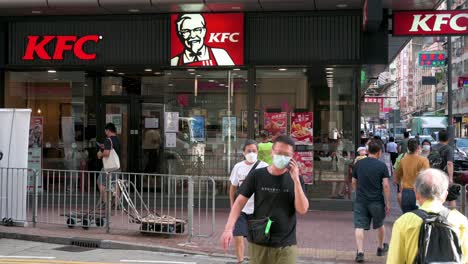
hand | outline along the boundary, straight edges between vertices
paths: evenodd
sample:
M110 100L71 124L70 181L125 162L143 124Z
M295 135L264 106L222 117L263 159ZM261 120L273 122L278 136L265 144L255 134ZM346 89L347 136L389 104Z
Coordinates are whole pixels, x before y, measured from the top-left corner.
M97 155L98 159L101 159L103 157L103 153L99 151L98 150Z
M391 209L390 210L390 205L386 205L385 208L386 216L390 215Z
M289 171L292 179L295 183L300 183L299 173L299 169L297 163L294 159L291 159L289 166L290 167Z
M230 244L233 239L233 230L231 229L225 229L221 237L221 245L225 252L227 249L230 245Z

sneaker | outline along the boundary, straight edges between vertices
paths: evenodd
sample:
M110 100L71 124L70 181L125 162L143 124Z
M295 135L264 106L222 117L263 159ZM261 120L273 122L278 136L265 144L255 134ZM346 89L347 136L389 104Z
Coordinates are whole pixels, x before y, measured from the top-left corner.
M364 253L362 252L358 252L356 256L355 260L357 263L361 263L364 262Z
M377 250L377 256L383 256L387 253L389 249L389 245L386 243L384 243L383 246L383 248L380 248L380 246Z

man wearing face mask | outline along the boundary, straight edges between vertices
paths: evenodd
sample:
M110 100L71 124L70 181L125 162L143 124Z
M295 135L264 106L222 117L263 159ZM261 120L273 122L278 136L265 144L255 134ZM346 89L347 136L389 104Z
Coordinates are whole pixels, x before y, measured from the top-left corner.
M258 146L256 141L252 140L248 140L244 143L243 152L245 160L236 164L231 173L230 180L231 184L230 191L230 203L232 209L235 199L235 195L238 189L242 184L250 173L251 173L256 169L260 169L268 166L268 164L258 159ZM247 221L251 218L254 211L254 195L247 202L235 224L233 232L235 243L237 263L242 263L244 260L244 237L247 237L248 231Z
M254 201L254 220L264 219L268 218L268 224L264 230L266 237L252 236L252 229L249 228L249 250L251 264L283 264L296 263L298 253L296 235L296 213L303 214L307 213L309 206L309 202L304 192L304 184L299 172L297 162L293 160L295 142L289 136L279 136L275 140L272 150L273 165L253 171L246 179L240 188L239 194L232 207L221 241L222 246L226 250L233 238L232 232L236 221L248 200L255 192Z

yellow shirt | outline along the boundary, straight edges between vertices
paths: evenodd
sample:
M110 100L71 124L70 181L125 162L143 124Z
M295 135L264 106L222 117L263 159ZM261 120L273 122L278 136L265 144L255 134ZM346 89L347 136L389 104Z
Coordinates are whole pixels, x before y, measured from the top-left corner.
M396 176L397 182L401 183L403 189L414 189L414 183L417 177L418 173L422 170L430 168L429 162L427 158L418 155L412 154L406 154L404 158L400 160L400 164L396 171Z
M403 215L394 223L390 245L387 260L387 264L412 264L417 253L418 249L418 242L420 227L423 221L420 217L411 212ZM463 258L463 263L467 263L468 258L468 222L467 218L456 210L452 210L448 217L448 221L452 226L455 232L457 233L462 250ZM428 212L438 213L443 209L443 205L437 201L427 201L419 208Z

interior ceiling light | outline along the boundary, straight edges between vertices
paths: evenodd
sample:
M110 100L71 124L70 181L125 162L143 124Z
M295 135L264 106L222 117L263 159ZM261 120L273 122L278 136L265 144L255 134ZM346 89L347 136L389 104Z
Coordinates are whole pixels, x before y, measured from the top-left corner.
M234 69L232 70L234 71L240 71L242 69L236 68Z
M105 71L110 72L114 72L114 70L112 69L108 69Z
M143 70L146 72L151 72L152 70L153 69L148 69L150 68Z
M234 6L230 8L233 10L241 10L241 7L239 6Z
M35 14L42 14L42 11L38 10L32 10L32 12L30 13Z
M120 75L124 75L126 73L121 72L117 73Z
M336 7L341 8L345 8L349 6L346 4L337 4Z
M129 12L134 13L140 12L140 10L138 9L128 9Z
M195 73L193 72L188 73L191 75L195 75Z
M214 80L209 80L209 82L214 82Z
M331 68L325 68L325 70L329 71L333 71L335 69Z
M187 71L192 72L197 71L194 69L187 69Z
M51 73L56 73L56 71L54 70L49 70L46 72Z
M282 71L287 71L287 69L285 68L280 68L277 70Z

